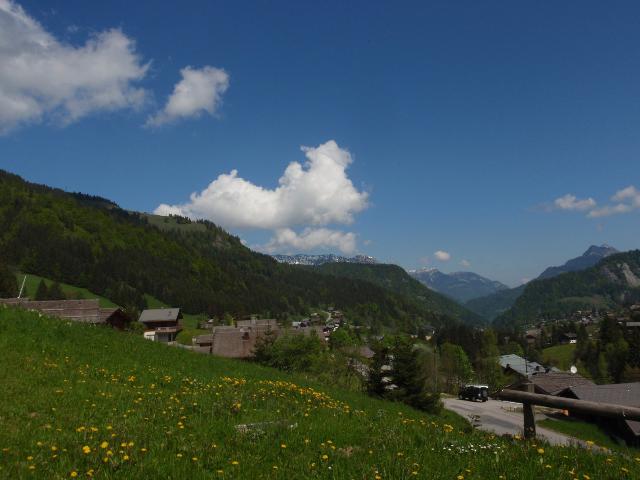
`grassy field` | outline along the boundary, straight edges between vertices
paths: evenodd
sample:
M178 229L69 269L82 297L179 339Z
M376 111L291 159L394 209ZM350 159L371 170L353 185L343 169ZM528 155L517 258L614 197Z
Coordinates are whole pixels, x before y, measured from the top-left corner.
M99 299L100 306L104 308L114 308L118 306L110 300L104 297L102 297L84 288L78 287L71 285L60 283L62 290L68 298L87 299ZM36 292L38 286L41 280L44 280L48 288L54 283L52 280L32 274L27 274L27 278L25 284L25 292L23 292L23 297L28 297L33 298ZM16 276L19 288L22 284L25 274L21 273L17 273Z
M618 443L614 440L604 431L594 424L570 418L550 418L538 422L539 426L575 437L588 442L594 442L596 445L617 451L627 454L631 453L640 456L640 449L631 449Z
M640 460L614 454L606 456L571 447L555 448L546 445L499 438L472 431L462 419L451 414L431 417L399 404L374 400L358 393L343 391L249 363L199 355L105 328L40 317L34 313L0 307L0 384L3 390L0 405L0 478L190 478L295 479L299 478L374 479L443 478L447 479L524 478L640 478Z
M556 366L562 370L568 371L570 367L574 364L574 353L576 348L576 344L568 344L564 345L559 345L543 349L543 363Z

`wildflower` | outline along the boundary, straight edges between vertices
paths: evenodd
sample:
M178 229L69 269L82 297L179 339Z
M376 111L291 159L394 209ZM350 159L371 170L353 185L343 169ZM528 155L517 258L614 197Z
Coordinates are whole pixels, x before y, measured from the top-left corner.
M543 453L544 455L544 450L543 448L539 448L538 447L537 452L542 455Z
M108 448L108 442L104 441L100 444L100 446L103 450L104 449Z
M128 455L124 455L123 457L123 461L128 461L130 457Z
M76 471L72 471L70 474L70 477L74 478L78 476L78 473Z
M180 453L179 452L176 456L178 457L176 458L182 458L183 455Z
M282 444L279 446L283 449L286 449L287 447L287 445L286 444Z
M235 460L230 463L233 465L239 465L239 462Z
M88 454L91 453L91 448L89 446L85 445L86 446L83 446L82 450L84 454Z
M322 459L324 460L328 460L329 456L328 458L328 455L324 454L323 456L322 454Z
M194 457L196 456L192 457L192 461L196 462L197 460L198 462L198 457Z

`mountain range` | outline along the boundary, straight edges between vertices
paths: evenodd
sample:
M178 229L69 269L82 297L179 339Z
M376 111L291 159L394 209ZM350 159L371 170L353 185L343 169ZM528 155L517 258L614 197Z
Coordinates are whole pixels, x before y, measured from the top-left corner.
M465 303L466 307L487 319L492 320L510 309L527 288L527 284L510 289L498 291L486 296L471 299ZM618 249L605 244L600 246L591 245L583 254L575 258L569 260L562 265L549 267L542 272L535 280L547 280L558 276L564 273L575 272L584 270L594 266L604 259L612 255L619 253Z
M463 304L472 299L489 295L501 291L509 289L508 286L498 281L494 281L472 272L455 272L447 274L442 272L435 268L424 268L417 270L410 270L409 274L416 279L431 289L448 296Z
M535 280L529 283L510 309L499 316L494 322L496 326L504 328L516 328L532 324L541 319L549 319L560 318L577 310L608 309L615 309L621 306L640 302L640 249L606 256L598 261L594 266L578 271L571 271L549 278Z

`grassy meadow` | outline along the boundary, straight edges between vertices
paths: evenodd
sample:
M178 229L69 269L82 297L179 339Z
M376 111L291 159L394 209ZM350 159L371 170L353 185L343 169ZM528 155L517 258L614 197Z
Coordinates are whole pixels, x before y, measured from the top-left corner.
M114 308L118 306L107 298L103 297L92 292L85 288L69 285L64 283L60 283L61 288L67 298L80 299L98 299L99 303L102 308ZM27 274L24 286L23 297L28 297L33 298L37 290L39 284L42 279L49 288L54 282L47 278L32 274ZM21 286L25 276L23 273L16 273L16 276L18 287Z
M575 344L567 344L563 345L558 345L542 349L543 363L555 366L564 371L568 371L575 362L574 357L575 350L577 345ZM581 374L585 374L582 371Z
M475 479L640 478L640 459L615 453L598 454L588 450L505 439L471 430L467 423L452 414L431 417L400 404L385 402L245 362L200 355L105 328L42 317L38 314L0 306L0 388L0 478L96 478L283 479L312 478L353 479L403 479L414 478Z

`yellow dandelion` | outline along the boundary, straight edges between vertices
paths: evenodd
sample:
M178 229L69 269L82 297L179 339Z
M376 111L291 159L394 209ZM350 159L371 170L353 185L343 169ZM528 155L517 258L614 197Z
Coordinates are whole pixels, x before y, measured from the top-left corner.
M84 454L88 454L91 453L91 449L88 445L84 445L86 446L83 446L82 450Z
M236 460L234 460L230 463L233 465L239 465L239 462Z
M544 449L542 448L538 448L537 450L538 454L544 454Z
M109 448L107 447L109 446L108 442L104 441L100 444L100 447L103 449Z
M70 477L74 478L78 476L78 473L76 471L72 471L70 474Z

